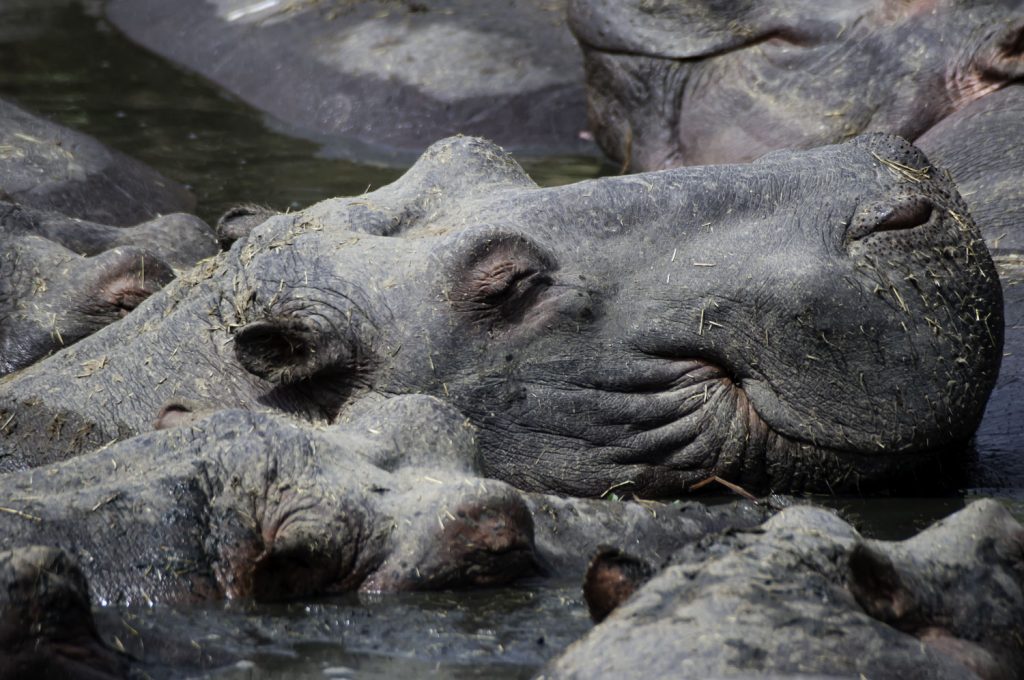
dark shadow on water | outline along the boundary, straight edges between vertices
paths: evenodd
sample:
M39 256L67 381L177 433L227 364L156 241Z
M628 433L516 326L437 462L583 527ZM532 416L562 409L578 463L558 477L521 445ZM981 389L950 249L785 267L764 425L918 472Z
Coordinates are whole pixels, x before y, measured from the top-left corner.
M458 678L527 678L592 626L576 585L562 588L508 588L452 593L413 593L373 596L352 595L307 603L274 604L220 603L188 608L137 607L124 610L102 609L96 613L103 637L146 662L145 671L154 678L180 677L184 674L215 678L387 678L410 677Z

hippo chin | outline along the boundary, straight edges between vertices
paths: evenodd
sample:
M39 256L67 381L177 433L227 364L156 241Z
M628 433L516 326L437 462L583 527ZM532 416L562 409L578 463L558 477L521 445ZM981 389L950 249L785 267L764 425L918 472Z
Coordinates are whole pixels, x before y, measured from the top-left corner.
M712 474L752 488L794 489L921 488L950 453L960 453L976 428L999 368L1003 328L1000 284L985 247L953 185L914 148L899 138L879 135L802 153L777 152L749 165L690 168L540 190L499 148L477 139L455 137L435 144L401 180L368 195L326 201L298 213L274 216L240 239L229 252L184 275L117 324L0 384L0 466L8 470L42 464L150 430L189 422L189 415L226 408L271 409L313 423L344 423L391 396L421 393L445 400L477 428L475 461L482 473L525 489L597 496L613 487L643 496L677 495Z

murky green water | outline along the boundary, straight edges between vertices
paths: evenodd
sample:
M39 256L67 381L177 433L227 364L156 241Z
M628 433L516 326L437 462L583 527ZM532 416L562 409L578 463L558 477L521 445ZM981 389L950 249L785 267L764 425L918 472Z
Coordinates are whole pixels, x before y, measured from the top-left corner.
M133 45L106 23L68 0L0 0L0 94L60 123L85 132L149 164L191 188L199 200L198 211L205 220L215 220L225 209L241 202L258 202L280 210L299 208L328 197L359 194L395 180L404 169L367 166L322 157L316 144L274 132L263 115L200 77L187 73ZM595 177L609 169L595 158L519 159L537 182L548 186Z
M279 209L298 208L331 196L361 193L394 180L403 170L368 166L322 157L316 144L275 133L263 116L201 78L182 71L125 41L93 12L67 0L0 0L0 94L56 121L88 133L190 186L198 198L198 213L210 222L231 205L252 201ZM390 677L525 678L589 627L576 587L548 589L509 589L485 593L435 594L248 608L222 604L186 611L149 610L103 613L122 645L145 657L144 644L176 649L184 669L221 665L214 678L386 678ZM903 538L964 505L964 497L929 499L827 499L828 504L843 509L866 533L885 538ZM549 158L540 160L521 159L534 179L548 185L577 181L610 171L592 158ZM998 497L1024 522L1024 490L973 493ZM165 668L168 678L180 674Z

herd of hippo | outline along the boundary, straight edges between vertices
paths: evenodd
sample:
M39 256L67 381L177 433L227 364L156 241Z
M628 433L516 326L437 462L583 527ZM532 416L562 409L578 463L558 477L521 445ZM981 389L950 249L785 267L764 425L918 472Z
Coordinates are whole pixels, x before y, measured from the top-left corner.
M0 99L0 677L147 678L153 664L112 644L93 618L92 606L184 605L221 599L290 600L355 591L371 593L503 585L523 579L580 579L597 626L540 670L541 678L867 677L1008 679L1024 676L1024 528L999 501L979 500L903 542L867 538L837 515L793 494L939 494L968 487L1023 488L1024 399L1018 384L1024 334L1024 2L732 0L403 0L105 0L105 18L137 42L208 77L303 135L376 161L421 155L398 181L374 191L286 212L244 202L208 227L187 191L139 162ZM525 154L578 153L595 139L621 174L544 189L483 135ZM712 483L752 499L707 507L693 497Z

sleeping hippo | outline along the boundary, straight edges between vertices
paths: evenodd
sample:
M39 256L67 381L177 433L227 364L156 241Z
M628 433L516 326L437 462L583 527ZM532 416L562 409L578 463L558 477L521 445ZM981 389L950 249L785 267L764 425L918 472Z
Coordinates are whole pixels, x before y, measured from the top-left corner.
M978 435L977 445L985 471L982 486L1024 485L1024 468L1019 464L1024 426L1024 403L1018 378L1024 353L1024 266L1024 180L1024 5L1019 0L910 2L900 3L872 0L827 3L792 0L746 3L682 0L652 3L635 0L572 0L569 22L583 49L587 73L590 123L607 154L638 171L683 165L742 162L778 148L805 148L837 142L865 131L893 132L911 139L937 164L950 171L989 247L997 256L1006 299L1007 332L1004 369Z
M643 496L676 496L712 475L754 488L813 489L923 488L939 472L950 473L976 427L999 368L1003 328L1000 284L985 247L952 183L918 151L897 137L877 135L811 151L774 153L752 164L695 168L539 189L497 146L469 137L437 142L400 181L364 196L327 200L300 212L271 217L221 255L188 272L121 321L0 383L0 468L11 471L65 458L151 430L184 425L219 409L270 410L315 425L343 423L395 395L428 394L446 401L478 429L474 444L480 472L524 489L595 497L613 488Z
M860 133L876 131L898 134L915 142L936 163L950 170L990 246L1024 249L1024 181L1024 86L1024 4L1019 0L890 2L882 0L824 2L793 0L745 3L711 0L571 0L569 23L582 47L586 66L590 125L606 154L637 171L679 166L748 161L777 148L806 148L838 142Z
M277 601L354 591L371 593L495 586L524 576L576 580L597 545L624 541L643 558L660 561L681 546L724 528L753 528L773 512L771 505L742 502L709 508L698 502L661 505L564 498L524 493L502 483L480 478L475 459L474 428L450 404L426 395L403 395L386 399L348 423L321 428L302 426L279 414L226 410L190 425L144 434L68 461L0 476L0 648L0 680L42 676L89 677L88 672L121 675L150 668L139 663L170 665L179 676L203 657L196 654L194 625L169 629L191 653L175 657L175 645L130 634L138 660L115 652L101 641L89 611L90 602L119 607L186 604L221 599ZM242 653L251 653L252 637L241 641ZM276 641L288 645L294 631Z
M982 499L905 541L868 540L828 510L806 506L787 508L753 531L730 532L683 547L646 586L638 568L621 569L606 558L590 567L587 589L611 594L610 584L639 586L608 618L546 669L542 677L559 680L600 677L643 678L868 678L1012 680L1024 674L1024 529L999 502Z
M195 204L189 192L140 163L107 148L93 138L38 118L7 101L0 100L0 376L17 370L92 333L121 317L173 278L173 269L184 269L220 251L214 233L201 219L182 212Z

